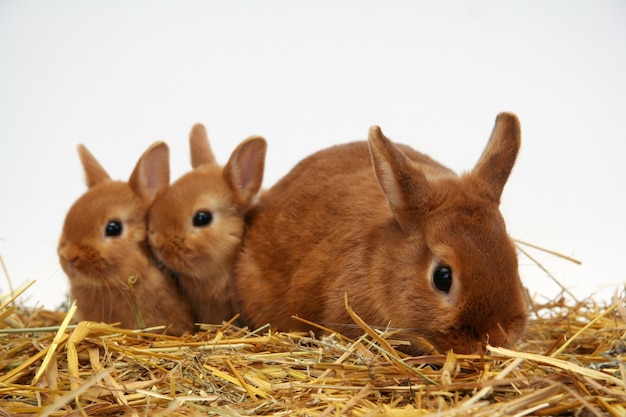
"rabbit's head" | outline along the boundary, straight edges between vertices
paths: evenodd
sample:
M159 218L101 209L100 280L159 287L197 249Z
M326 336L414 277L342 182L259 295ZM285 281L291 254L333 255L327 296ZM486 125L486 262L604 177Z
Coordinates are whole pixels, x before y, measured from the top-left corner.
M165 185L155 181L152 171L153 165L167 165L168 149L165 143L157 142L144 153L138 162L128 182L113 181L84 145L79 145L78 152L85 171L87 184L89 188L72 206L66 216L58 248L58 253L62 268L68 276L72 284L99 287L126 285L128 278L146 269L148 262L146 215L147 209L157 190Z
M181 177L157 197L149 213L149 240L157 257L171 269L188 276L207 279L231 268L234 257L240 247L244 228L244 215L254 201L262 183L266 143L262 137L251 137L242 142L233 152L224 168L217 164L211 150L204 125L198 124L192 128L190 135L191 158L193 170Z
M388 313L393 325L415 330L441 350L452 348L458 352L473 352L479 343L502 345L519 338L524 331L527 314L526 299L519 276L516 249L508 235L499 207L502 191L514 164L520 144L520 131L518 119L512 114L500 114L491 138L479 161L471 171L459 177L450 175L426 175L423 168L413 162L385 137L377 126L370 130L369 144L377 179L385 195L398 226L398 235L388 243L398 255L397 262L389 272L390 281L407 290L393 298L395 307Z

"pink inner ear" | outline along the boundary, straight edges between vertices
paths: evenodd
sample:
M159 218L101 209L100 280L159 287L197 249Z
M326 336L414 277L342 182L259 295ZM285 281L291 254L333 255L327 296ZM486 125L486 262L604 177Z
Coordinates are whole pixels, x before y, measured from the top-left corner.
M240 145L231 158L234 156L234 160L229 161L230 168L233 176L232 180L237 183L232 185L242 191L245 199L251 199L260 187L263 177L264 165L266 146L264 139L257 137L253 139L250 138Z
M404 208L405 204L403 198L403 194L400 189L399 185L390 166L390 165L381 162L376 162L375 170L379 183L393 210L400 210Z
M157 146L150 151L140 163L140 172L139 178L141 193L151 201L153 200L159 190L163 189L169 185L169 150L164 146Z
M251 146L245 146L239 154L237 160L237 171L241 186L244 191L249 187L250 183L254 177L255 170L256 166L255 161L255 154L257 150Z
M425 214L428 210L427 197L430 192L430 186L426 177L420 168L411 163L410 159L387 138L383 134L379 127L370 128L369 144L376 177L397 222L402 230L407 231L415 227L414 216ZM407 214L409 210L411 214Z
M405 156L397 150L390 140L384 136L380 128L374 127L370 130L369 144L370 142L370 151L377 179L391 207L394 212L402 210L406 207L406 190L403 190L400 180L407 176Z

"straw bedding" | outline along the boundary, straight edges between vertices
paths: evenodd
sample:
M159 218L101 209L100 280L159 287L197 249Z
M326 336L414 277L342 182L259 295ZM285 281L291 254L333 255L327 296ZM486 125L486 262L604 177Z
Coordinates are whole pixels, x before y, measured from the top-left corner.
M616 300L613 306L601 306L592 301L568 302L564 298L544 304L533 303L526 337L512 350L487 346L481 355L461 355L434 352L424 357L408 357L395 349L402 341L394 340L393 333L371 329L354 315L355 323L363 328L363 337L351 341L337 334L316 338L308 334L277 333L265 328L249 331L227 323L217 326L205 326L201 332L179 338L162 335L155 331L132 331L105 324L86 322L68 326L74 309L66 313L21 307L13 298L0 302L0 415L188 416L203 415L383 416L538 416L555 415L588 416L626 416L625 336L626 326L624 300Z

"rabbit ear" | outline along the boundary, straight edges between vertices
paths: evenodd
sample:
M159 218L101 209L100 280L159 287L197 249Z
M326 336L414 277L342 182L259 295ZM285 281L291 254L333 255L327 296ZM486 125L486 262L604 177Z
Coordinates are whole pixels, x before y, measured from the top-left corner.
M200 165L205 164L216 164L216 159L211 149L207 133L205 127L199 123L193 126L189 138L190 144L191 164L194 169Z
M387 138L383 134L379 126L372 126L369 132L369 146L377 179L400 227L405 231L415 223L415 218L427 212L429 207L428 202L430 193L430 186L425 176L420 169L416 166Z
M138 161L132 174L129 180L129 185L134 192L143 199L146 204L150 205L159 191L165 188L169 185L169 148L165 143L159 141L151 145L142 155Z
M100 164L84 145L80 144L77 147L78 154L84 169L85 173L86 185L90 188L99 183L110 180L110 176L108 174Z
M265 139L259 136L252 136L241 143L233 152L223 171L224 178L235 192L240 202L247 206L250 205L261 187L264 171L264 165L267 146Z
M481 179L490 187L496 202L500 201L501 193L514 165L521 143L521 132L520 123L517 117L511 113L500 113L496 119L495 125L488 143L479 160L471 172L475 176Z

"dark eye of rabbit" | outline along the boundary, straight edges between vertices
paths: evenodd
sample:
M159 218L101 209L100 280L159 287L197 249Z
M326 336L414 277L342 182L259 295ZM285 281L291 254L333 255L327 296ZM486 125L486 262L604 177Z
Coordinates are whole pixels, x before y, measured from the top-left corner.
M207 211L200 210L194 214L193 221L194 228L195 227L203 227L209 225L212 221L213 217L211 212Z
M438 265L433 272L432 281L435 288L443 292L448 293L452 285L452 270L450 267L443 265Z
M116 220L113 220L109 221L105 228L105 236L110 237L116 237L122 234L123 227L121 222Z

